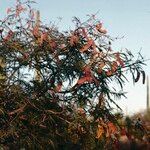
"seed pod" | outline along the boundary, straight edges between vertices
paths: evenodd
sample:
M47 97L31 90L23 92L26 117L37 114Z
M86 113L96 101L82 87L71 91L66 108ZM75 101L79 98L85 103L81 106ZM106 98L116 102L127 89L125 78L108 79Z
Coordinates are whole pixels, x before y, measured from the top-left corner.
M138 82L140 77L140 73L137 69L137 76L134 81L137 82Z
M142 83L145 84L145 82L146 76L144 71L141 71L143 78Z

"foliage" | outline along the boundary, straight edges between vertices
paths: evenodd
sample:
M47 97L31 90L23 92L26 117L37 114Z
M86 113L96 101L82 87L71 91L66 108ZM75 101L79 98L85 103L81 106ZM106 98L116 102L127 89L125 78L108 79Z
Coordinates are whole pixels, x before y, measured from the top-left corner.
M4 62L1 66L1 76L0 99L0 132L1 146L17 149L21 148L32 149L69 149L73 148L88 149L106 148L111 142L115 143L115 135L118 131L117 119L112 112L112 104L119 108L115 101L116 98L120 98L126 94L123 91L123 87L126 80L126 73L131 73L134 82L138 81L141 74L145 83L145 73L142 68L144 60L140 53L136 60L130 51L121 52L112 50L111 44L114 39L109 36L100 21L96 19L94 15L89 16L88 20L82 23L78 18L74 17L75 29L63 32L59 31L53 24L49 25L45 25L40 21L36 12L31 6L32 1L28 0L25 2L17 1L15 8L7 8L7 18L0 21L0 53ZM32 74L36 73L36 77ZM117 90L119 84L120 89Z

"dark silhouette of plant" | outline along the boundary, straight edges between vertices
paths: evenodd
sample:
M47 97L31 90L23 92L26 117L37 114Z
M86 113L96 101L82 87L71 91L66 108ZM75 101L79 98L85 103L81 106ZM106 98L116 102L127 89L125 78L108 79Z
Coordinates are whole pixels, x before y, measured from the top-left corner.
M138 81L141 75L143 76L143 84L145 81L145 73L142 68L144 60L140 53L136 60L130 51L121 52L112 50L111 45L114 39L108 35L101 22L91 15L87 21L81 22L78 18L74 17L75 27L72 31L60 32L54 25L44 25L36 15L38 14L31 6L32 1L28 0L25 2L17 1L15 8L8 8L6 18L0 21L0 49L1 59L4 63L1 66L0 111L0 131L1 147L7 147L11 149L17 149L21 148L32 149L92 149L107 147L112 142L114 142L112 135L115 135L118 129L116 116L112 113L112 108L111 103L115 104L119 108L115 100L116 98L120 98L125 95L123 88L125 81L127 80L126 75L127 71L132 74L134 83ZM120 88L118 92L115 87L116 82ZM33 75L36 71L36 77Z

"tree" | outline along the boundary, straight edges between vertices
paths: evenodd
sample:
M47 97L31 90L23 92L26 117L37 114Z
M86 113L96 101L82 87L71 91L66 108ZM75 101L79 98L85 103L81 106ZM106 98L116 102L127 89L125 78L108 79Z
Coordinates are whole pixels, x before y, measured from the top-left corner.
M54 25L44 25L36 16L35 10L31 6L32 1L28 0L25 3L18 0L15 8L8 8L6 18L0 22L0 52L6 65L1 66L1 74L5 74L5 78L2 79L0 93L2 95L0 99L0 131L1 147L36 149L69 149L74 148L87 149L93 149L99 147L103 148L115 141L112 136L116 134L118 129L116 118L112 111L111 102L119 108L114 98L120 98L126 94L123 91L123 85L126 80L126 71L132 74L134 83L138 81L141 74L145 83L145 73L142 68L145 59L139 54L138 59L135 60L133 54L129 51L121 52L112 50L111 45L113 39L108 35L101 22L91 15L88 20L82 23L78 18L74 17L75 29L64 32L59 31ZM110 86L114 83L120 86L119 92L113 87ZM38 79L33 76L35 71L37 73Z

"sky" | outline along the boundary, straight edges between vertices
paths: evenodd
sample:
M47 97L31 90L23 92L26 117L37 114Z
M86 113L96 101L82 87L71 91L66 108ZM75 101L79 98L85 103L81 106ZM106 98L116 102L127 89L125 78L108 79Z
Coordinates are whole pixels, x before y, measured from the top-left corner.
M61 30L66 30L72 28L72 19L74 16L78 17L83 21L87 19L87 14L94 14L98 12L97 17L99 19L104 23L104 26L107 30L109 35L113 37L120 37L124 36L124 38L113 42L112 44L115 50L119 50L127 48L135 55L141 50L142 55L147 59L150 59L150 4L150 0L34 0L38 3L34 7L41 11L41 18L44 23L54 22L58 22L58 18L61 17L62 21L58 25ZM125 113L132 114L146 108L146 83L144 86L141 78L140 82L133 85L132 79L129 77L129 83L126 83L124 91L128 92L127 95L127 99L122 99L118 101L119 104ZM6 13L6 9L14 4L15 4L15 0L0 0L0 19L4 17ZM150 74L150 61L147 61L147 66L144 68L148 77Z

